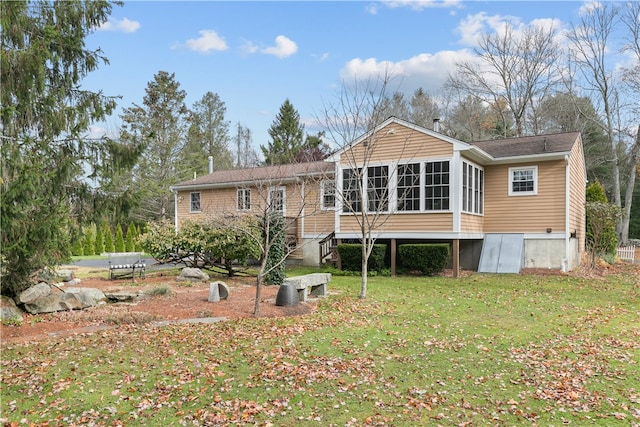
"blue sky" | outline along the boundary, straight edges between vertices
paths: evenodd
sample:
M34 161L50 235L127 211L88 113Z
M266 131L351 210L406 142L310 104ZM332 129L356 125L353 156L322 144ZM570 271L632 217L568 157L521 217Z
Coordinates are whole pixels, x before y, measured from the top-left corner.
M333 103L342 82L356 76L363 79L376 74L389 64L396 77L392 87L409 95L420 86L432 94L441 87L456 61L469 56L481 32L497 30L506 21L517 27L536 21L564 28L578 19L583 2L519 1L447 1L338 2L323 1L251 2L191 1L132 1L114 9L108 24L87 39L88 48L100 47L110 62L88 76L83 84L85 88L122 96L116 115L93 128L93 136L114 132L122 124L117 114L134 103L141 104L147 85L159 71L172 72L186 94L189 108L208 91L218 94L227 107L227 118L233 130L238 122L252 130L254 148L269 141L267 132L283 102L288 98L299 112L308 133L315 133L318 129L314 122L328 104Z

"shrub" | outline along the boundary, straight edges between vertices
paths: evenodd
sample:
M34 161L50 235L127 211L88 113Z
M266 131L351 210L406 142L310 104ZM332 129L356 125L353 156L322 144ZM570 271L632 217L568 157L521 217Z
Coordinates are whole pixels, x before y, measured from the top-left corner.
M269 233L268 240L270 244L269 250L267 254L267 260L265 269L266 273L264 279L265 284L280 285L284 282L285 276L285 264L286 252L285 243L286 225L282 213L278 212L274 212L269 215ZM268 228L264 227L263 232Z
M360 271L362 266L362 244L340 244L337 249L341 260L343 270L356 271ZM386 245L382 244L374 244L374 246L368 260L368 271L372 271L381 272L385 265Z
M121 253L126 251L123 233L121 225L118 223L116 227L115 242L115 252Z
M608 200L603 186L598 180L586 186L586 197L587 206L586 215L586 233L587 247L598 256L603 256L607 254L615 255L618 244L618 240L615 227L615 221L606 217L602 211L604 209L608 209L603 205L608 205Z
M94 246L94 251L96 255L99 255L105 252L104 237L104 235L100 227L96 226L96 230Z
M420 271L422 274L431 276L439 273L443 271L447 263L449 256L449 244L403 244L398 246L398 252L402 266L409 271Z
M115 252L115 247L111 230L108 224L105 224L104 227L103 231L104 237L103 239L105 248L105 252L111 253Z
M125 246L126 252L135 252L135 238L136 230L135 226L133 222L130 222L127 230L126 237L126 242Z

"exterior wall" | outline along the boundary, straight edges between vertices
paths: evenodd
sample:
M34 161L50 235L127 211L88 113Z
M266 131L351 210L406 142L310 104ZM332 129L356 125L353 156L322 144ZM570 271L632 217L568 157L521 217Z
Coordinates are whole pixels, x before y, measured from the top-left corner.
M577 244L576 248L578 252L575 265L579 265L581 258L579 254L585 251L586 221L585 203L586 199L585 191L587 178L583 153L583 147L581 143L576 143L570 155L569 163L570 175L570 198L569 221L569 232L576 231L577 240Z
M563 263L563 259L565 259L565 241L562 239L524 239L524 259L523 268L543 268L561 270L564 268Z
M466 233L482 233L484 230L484 216L475 214L461 213L461 217L460 221L461 225L461 232Z
M365 151L370 156L366 163L393 162L432 158L451 158L453 154L453 148L452 144L405 127L396 123L391 123L379 131L376 137L370 139L366 149L362 142L351 149L343 152L340 158L341 167L349 167L364 163Z
M565 164L564 160L518 164L485 166L485 189L484 232L499 233L515 232L520 233L546 233L549 228L555 233L565 231ZM538 166L538 186L536 195L509 196L509 168L515 167Z
M374 234L381 233L395 233L406 232L410 233L431 232L451 232L453 225L453 213L403 213L391 215L388 219L384 220L381 217L378 221L379 225L372 230ZM356 216L351 214L340 215L340 233L349 233L358 232L360 228L358 224Z

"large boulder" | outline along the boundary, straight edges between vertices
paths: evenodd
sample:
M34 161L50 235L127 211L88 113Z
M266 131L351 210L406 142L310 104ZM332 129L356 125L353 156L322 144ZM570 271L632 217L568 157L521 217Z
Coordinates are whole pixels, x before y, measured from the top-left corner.
M22 312L16 305L13 299L5 296L0 296L0 320L3 323L9 322L14 323L21 324L23 319L22 316Z
M28 303L24 303L24 309L28 312L32 314L47 313L51 312L81 309L88 307L88 306L84 304L80 296L76 294L63 292L53 293L47 296L40 297Z
M95 288L66 288L64 293L69 293L76 294L86 306L94 306L102 303L106 303L108 299L104 293L100 290Z
M203 272L197 268L193 268L187 267L182 269L181 274L175 280L182 281L209 281L209 275Z
M39 298L47 296L51 294L51 286L46 283L42 282L28 288L20 293L16 298L16 302L18 305L27 304L32 302Z

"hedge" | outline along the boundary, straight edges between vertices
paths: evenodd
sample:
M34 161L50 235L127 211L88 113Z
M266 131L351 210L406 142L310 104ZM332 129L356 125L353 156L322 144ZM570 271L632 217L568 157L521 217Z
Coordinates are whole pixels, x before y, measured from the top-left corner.
M340 244L337 248L341 261L343 270L354 271L360 271L362 264L362 244ZM371 254L368 261L368 271L375 271L380 272L384 269L385 265L386 245L382 244L374 244Z
M449 244L401 244L398 249L401 264L408 271L418 271L425 275L434 275L441 272L445 269L449 256Z

